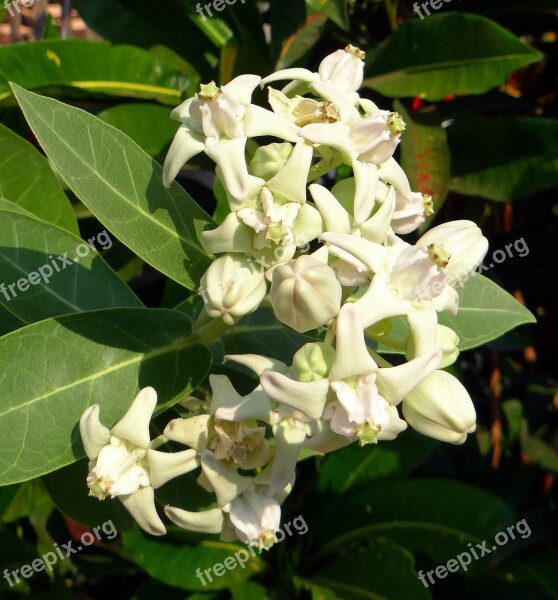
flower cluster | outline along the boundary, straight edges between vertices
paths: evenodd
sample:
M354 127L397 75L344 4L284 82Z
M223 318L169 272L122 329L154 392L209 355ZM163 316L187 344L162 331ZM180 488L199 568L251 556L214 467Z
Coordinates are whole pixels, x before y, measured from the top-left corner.
M158 535L166 530L154 506L154 490L171 478L200 467L199 485L215 495L215 507L199 512L167 506L164 513L178 526L264 547L270 546L280 525L280 505L293 486L297 461L302 450L326 453L355 442L364 445L393 439L408 426L439 440L459 444L475 429L476 414L468 392L455 377L443 370L457 359L459 341L454 331L438 323L438 312L457 313L459 297L455 288L468 278L486 254L488 243L474 223L460 220L434 227L412 245L399 237L417 229L433 211L432 197L412 191L406 175L392 156L406 127L398 113L383 110L357 93L363 81L364 53L351 45L324 58L317 73L297 68L280 71L265 79L243 74L223 87L210 83L172 112L181 123L165 163L164 176L167 186L190 158L203 151L216 165L216 174L226 193L231 212L217 228L203 232L201 241L206 251L217 256L203 277L200 289L207 315L231 325L256 309L266 297L279 321L300 333L312 331L317 340L298 349L290 365L262 355L238 355L225 357L253 371L260 382L248 396L240 396L225 375L210 375L211 399L184 417L172 420L159 438L150 442L148 426L157 398L151 387L142 390L123 419L110 430L100 423L98 406L90 407L81 419L81 432L91 469L87 481L92 495L118 497L145 530ZM369 348L370 340L398 346L407 359L394 367ZM268 86L270 111L250 103L256 87L287 80L282 91ZM327 189L320 177L343 164L352 169L352 176ZM404 342L391 340L389 333L394 316L407 320L410 333ZM169 441L186 446L182 452L164 453L154 449ZM259 146L253 139L268 137L281 141Z

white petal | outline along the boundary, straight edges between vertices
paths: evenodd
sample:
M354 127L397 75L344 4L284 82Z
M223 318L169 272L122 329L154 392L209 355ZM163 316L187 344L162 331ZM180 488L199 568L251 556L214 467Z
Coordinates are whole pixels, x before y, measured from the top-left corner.
M213 374L209 376L209 380L212 391L212 401L210 405L210 414L214 415L217 409L222 405L239 402L242 400L242 396L237 392L228 377L224 375L217 375Z
M183 124L179 128L170 147L164 163L163 176L163 182L166 187L169 187L181 169L191 158L204 150L205 146L202 136L191 131L188 126Z
M271 179L267 182L266 187L274 194L288 201L302 203L306 202L306 191L308 175L311 164L313 153L313 147L301 139L295 146L289 158L281 170Z
M141 448L147 448L150 442L149 424L157 403L157 392L151 387L146 387L141 390L124 416L111 430L111 434L115 436L129 441Z
M265 182L264 180L253 176L248 173L245 156L246 137L239 137L229 140L225 140L206 148L206 154L218 165L217 173L227 191L232 212L253 204Z
M349 129L347 125L341 122L326 124L319 123L306 125L299 132L299 136L314 143L323 145L338 149L345 154L346 158L353 158L353 149L349 135Z
M353 304L345 304L341 310L336 322L336 356L329 377L331 381L341 380L352 376L373 373L379 368L368 352L365 341L363 323L357 310Z
M149 466L150 479L152 487L156 489L171 479L178 476L193 470L199 466L200 462L196 450L185 450L181 452L162 452L149 449L147 455Z
M324 221L326 231L346 233L350 233L351 229L351 219L349 214L333 194L326 188L317 184L311 184L308 189L321 214Z
M237 213L230 213L225 219L222 224L215 229L202 232L201 237L202 245L206 251L215 254L227 252L240 253L251 253L253 246L253 231L238 219Z
M258 355L252 354L247 354L243 355L227 355L223 358L226 360L231 360L246 367L251 370L259 376L266 370L271 370L283 373L287 371L287 365L279 360Z
M354 224L359 225L368 219L372 212L376 199L376 190L379 180L378 170L376 165L361 163L360 161L354 160L353 166L355 181L354 216Z
M436 347L437 327L437 315L435 310L423 310L408 313L408 320L410 327L415 351L414 354L416 356L420 355L429 350Z
M253 419L259 420L267 423L271 423L271 407L270 400L267 394L259 386L253 392L242 398L221 404L215 413L215 418L230 421L241 421Z
M94 404L85 411L80 419L80 432L85 451L87 456L90 460L96 458L103 447L109 443L110 433L109 429L102 424L99 419L100 408L98 404Z
M400 300L395 292L387 288L386 283L381 275L375 275L369 288L361 298L354 303L360 315L363 322L363 327L367 328L376 323L384 319L405 314L410 310L409 303Z
M326 379L310 382L298 382L282 374L269 371L267 371L262 374L260 381L265 392L276 402L287 405L298 410L312 419L317 419L321 417L327 394L329 387L329 383Z
M223 90L233 93L239 100L241 104L248 105L251 100L252 93L261 82L261 77L250 74L244 74L238 76L230 81L229 83L223 86Z
M342 121L348 123L360 118L359 112L354 105L354 96L343 91L334 88L328 85L320 83L314 83L311 87L325 100L332 102L338 110Z
M178 526L191 531L209 534L216 534L221 532L223 527L223 514L220 508L197 512L192 512L167 505L164 510L169 519Z
M317 426L311 437L308 438L304 441L303 446L321 453L328 453L346 446L353 441L348 439L344 436L338 434L332 430L329 423L323 420L317 421Z
M367 240L381 244L383 244L388 234L394 213L396 196L394 187L390 187L388 194L384 201L370 219L361 224L360 229L361 233Z
M169 422L164 431L164 435L170 440L178 442L192 448L201 454L207 447L208 440L210 415L198 415L187 419L180 418L174 419Z
M457 291L449 285L446 285L443 292L440 295L433 299L432 304L436 311L446 311L453 315L457 315L459 304L459 295Z
M120 496L119 498L125 507L143 530L153 535L159 536L166 534L166 529L155 508L154 491L151 486L146 486L127 496Z
M300 128L291 121L271 111L269 111L256 105L250 104L247 108L244 124L244 130L246 135L251 138L261 136L273 136L293 143L299 141L298 132Z
M205 450L201 457L201 461L203 472L214 489L217 499L218 506L222 507L228 504L252 484L252 479L248 477L243 477L233 468L232 468L223 461L216 459L212 452Z
M301 205L297 215L296 220L292 229L297 246L303 246L316 239L323 231L323 223L321 215L319 211L308 203L306 203Z
M303 68L290 68L288 69L280 70L261 80L261 85L262 87L272 82L284 80L294 80L308 82L312 82L319 81L319 75Z
M361 237L342 233L335 233L327 232L319 236L323 241L344 251L352 255L359 261L366 265L367 269L374 273L383 271L387 259L388 253L387 249L379 244L367 240Z
M273 428L276 450L271 469L271 479L270 483L273 491L278 492L284 489L287 484L291 481L295 472L300 449L307 434L302 429L286 427L279 425Z
M377 378L377 386L382 396L391 404L397 404L424 379L438 368L442 354L438 348L433 348L428 351L418 356L414 359L396 367L387 368L383 368L378 371Z

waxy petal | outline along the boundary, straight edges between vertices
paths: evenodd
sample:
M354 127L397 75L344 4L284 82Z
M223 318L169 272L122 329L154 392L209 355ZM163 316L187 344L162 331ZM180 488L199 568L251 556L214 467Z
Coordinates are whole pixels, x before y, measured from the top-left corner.
M273 429L276 446L275 456L272 463L270 475L270 484L274 492L281 492L285 487L291 481L296 470L296 466L299 454L302 444L306 437L306 433L301 429L277 425Z
M298 410L312 419L317 419L321 417L326 400L329 384L327 379L310 382L298 382L282 374L269 371L267 371L262 374L260 381L265 392L270 396L272 400L281 404L285 404Z
M307 82L309 83L319 81L319 75L303 68L291 68L280 70L261 80L261 87L273 82L284 80L294 80Z
M152 535L160 536L166 534L166 529L155 508L154 491L151 486L146 486L127 496L120 496L119 498L125 507L140 526L144 530Z
M205 450L201 457L201 461L203 472L214 489L217 499L218 506L222 507L228 504L245 490L252 485L252 479L249 477L242 477L235 469L231 467L224 461L216 459L214 455L211 451Z
M192 512L168 505L164 509L166 515L174 524L187 530L208 534L216 534L221 532L223 527L223 514L220 508L197 512Z
M147 448L150 442L149 424L157 403L157 393L151 386L141 389L126 413L122 418L111 430L111 434L115 436L126 440L141 448Z
M240 253L251 253L253 249L253 238L254 232L251 228L247 226L238 218L237 213L230 213L221 224L215 229L202 232L201 237L201 241L202 245L206 251L214 254L218 254L227 252Z
M192 448L200 454L207 448L209 433L210 415L197 415L186 419L180 418L174 419L169 422L164 431L164 435L170 440L183 444Z
M179 452L169 453L150 449L147 453L147 458L149 465L150 480L153 488L156 489L171 479L178 476L193 470L200 465L200 460L196 451L192 449Z
M248 105L244 122L244 129L246 136L251 138L261 136L273 136L291 142L296 143L299 139L298 133L300 128L290 120L274 112L267 110L256 105Z
M230 421L241 421L254 419L262 421L267 423L271 423L271 404L268 396L259 386L253 392L244 397L237 400L232 400L221 404L215 413L215 418Z
M308 176L313 154L313 147L302 139L295 146L289 158L281 170L271 179L266 183L266 187L275 195L280 197L290 202L296 202L302 204L306 201L306 191Z
M303 127L299 132L299 136L316 144L320 144L340 150L344 154L346 159L353 159L353 147L349 135L350 131L348 126L341 122L331 123L326 123L310 124Z
M336 322L336 356L329 377L331 381L342 380L349 377L377 372L378 366L368 352L363 333L364 329L362 321L358 311L353 304L345 304L341 310Z
M256 373L260 377L264 371L269 370L275 371L281 373L285 373L288 368L286 364L276 359L275 359L253 354L247 354L243 355L227 355L224 357L225 361L231 360L246 367Z
M378 169L376 165L363 163L355 159L353 166L355 181L354 216L354 225L360 225L370 217L376 200L376 190L379 180Z
M242 397L236 390L227 376L223 375L217 375L213 374L209 376L209 380L212 391L212 401L210 407L210 414L214 415L220 406L230 403L236 403L242 401Z
M380 393L389 403L393 405L397 404L421 382L438 368L442 355L441 351L436 348L431 348L430 350L405 363L396 367L384 368L378 370L376 384Z
M223 90L233 93L244 106L248 105L251 101L252 94L256 88L261 82L261 77L250 74L242 74L231 80L230 82L223 86Z
M436 311L432 309L413 312L408 313L408 319L413 339L415 357L436 347L437 325L437 316Z
M351 217L334 195L326 188L318 184L312 184L308 188L313 199L321 214L325 226L325 230L334 232L351 233Z
M372 217L360 225L360 231L363 237L370 241L375 242L379 244L383 244L389 231L395 209L396 194L394 188L390 187L387 196Z
M373 273L382 272L384 269L388 255L388 250L379 244L371 242L364 238L348 234L340 233L327 232L319 236L323 241L351 255L367 267L368 270Z
M109 443L110 435L110 430L101 423L99 417L100 407L98 404L94 404L85 411L80 419L80 431L81 437L87 457L91 460L97 457L103 447Z
M183 166L193 157L201 152L205 149L205 145L203 136L192 131L188 126L183 124L179 128L174 138L164 162L163 175L163 182L166 187L169 187Z

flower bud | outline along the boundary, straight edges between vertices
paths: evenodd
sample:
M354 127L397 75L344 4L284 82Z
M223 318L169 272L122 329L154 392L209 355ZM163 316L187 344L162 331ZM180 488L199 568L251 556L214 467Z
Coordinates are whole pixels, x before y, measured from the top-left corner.
M344 50L338 50L327 56L321 62L319 68L319 74L321 82L337 89L343 92L356 92L362 85L364 73L364 63L365 53L352 45L348 45Z
M311 256L306 255L279 266L273 272L270 298L276 316L280 321L301 333L322 326L338 314L341 304L342 288L335 275L334 270Z
M434 228L425 234L418 240L417 245L426 245L435 244L442 247L449 256L447 265L445 269L448 274L448 282L454 287L465 282L470 277L474 270L482 261L488 249L488 240L482 236L482 232L474 222L465 220L447 222Z
M249 259L236 255L227 254L214 261L201 279L199 291L203 298L207 313L214 318L222 318L226 324L231 325L239 318L256 310L265 296L267 289L265 277L263 273L256 269Z
M461 445L466 439L468 433L472 433L476 428L476 415L474 406L466 389L455 377L444 371L435 371L415 387L405 398L403 402L403 414L408 423L418 432L438 440Z
M292 153L293 147L290 143L274 143L261 147L256 150L250 164L250 173L255 176L260 178L266 181L274 177L285 165Z
M327 378L335 358L335 349L322 343L308 343L298 350L293 357L293 367L295 371L297 380L304 382L315 381Z
M455 362L459 354L458 343L459 345L459 338L455 332L451 328L438 324L436 331L436 346L442 353L442 358L438 368L443 369ZM406 341L406 357L410 360L415 357L416 353L413 335L409 334Z

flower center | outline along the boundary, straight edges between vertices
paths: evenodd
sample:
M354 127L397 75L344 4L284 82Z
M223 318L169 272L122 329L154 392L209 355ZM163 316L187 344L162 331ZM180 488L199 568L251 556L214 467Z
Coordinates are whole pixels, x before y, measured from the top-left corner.
M349 44L344 48L345 52L358 59L363 60L365 59L365 52L359 49L359 48Z

